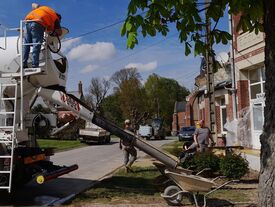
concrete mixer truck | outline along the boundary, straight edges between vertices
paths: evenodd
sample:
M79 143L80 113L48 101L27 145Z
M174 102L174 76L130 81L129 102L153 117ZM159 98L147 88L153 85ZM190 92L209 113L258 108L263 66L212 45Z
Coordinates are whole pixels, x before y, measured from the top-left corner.
M0 40L0 135L0 189L4 189L11 192L14 184L24 184L33 180L39 184L58 177L77 169L78 165L66 166L61 166L53 164L50 160L50 156L54 153L50 150L40 148L37 144L35 130L42 120L39 116L35 117L32 122L26 122L30 114L30 110L37 98L42 97L52 110L58 105L63 107L73 112L76 116L91 122L130 143L141 150L155 158L170 168L175 168L178 162L165 153L150 145L131 132L124 130L97 114L89 107L84 103L72 95L66 93L66 83L68 72L68 63L67 59L60 51L60 41L58 38L49 36L45 33L45 40L42 44L38 68L29 68L23 69L22 56L23 40L23 32L24 21L20 21L19 37L4 36ZM68 33L67 29L63 28L62 38Z

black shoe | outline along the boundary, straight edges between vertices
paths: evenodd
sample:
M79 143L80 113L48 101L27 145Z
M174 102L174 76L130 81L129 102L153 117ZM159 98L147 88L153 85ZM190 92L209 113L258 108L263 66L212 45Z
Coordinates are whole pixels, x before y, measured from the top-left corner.
M28 68L28 65L25 65L24 63L23 68Z
M32 68L39 68L39 65L32 65Z

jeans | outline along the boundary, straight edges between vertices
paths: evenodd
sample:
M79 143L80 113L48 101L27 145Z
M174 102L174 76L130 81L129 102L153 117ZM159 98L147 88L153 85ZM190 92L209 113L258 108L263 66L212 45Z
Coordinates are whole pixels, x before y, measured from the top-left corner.
M39 57L41 46L41 45L43 41L44 32L45 28L41 25L35 22L30 22L26 23L26 28L24 36L24 42L25 44L34 43L41 43L33 45L32 58L32 66L34 67L38 67L39 65ZM23 63L25 67L27 65L29 56L30 48L31 45L24 45L23 48Z
M124 155L124 165L128 167L132 167L131 166L137 158L137 152L135 148L133 147L125 147L123 151Z

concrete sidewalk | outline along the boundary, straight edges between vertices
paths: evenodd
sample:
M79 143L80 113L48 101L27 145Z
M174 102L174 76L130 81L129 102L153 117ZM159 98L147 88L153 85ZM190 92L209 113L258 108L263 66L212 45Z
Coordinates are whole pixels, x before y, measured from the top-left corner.
M257 155L253 155L245 153L244 156L249 163L249 166L250 168L259 172L260 170L260 157Z

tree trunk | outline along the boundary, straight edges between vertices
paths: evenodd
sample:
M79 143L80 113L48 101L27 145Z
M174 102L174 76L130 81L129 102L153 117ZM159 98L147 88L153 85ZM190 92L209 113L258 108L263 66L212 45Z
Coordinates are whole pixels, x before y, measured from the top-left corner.
M274 183L275 175L275 5L274 1L264 0L264 19L265 41L265 57L266 79L265 90L266 100L266 104L264 114L265 114L264 131L260 138L261 142L261 167L259 181L259 206L264 207L271 207L275 206L275 181Z

